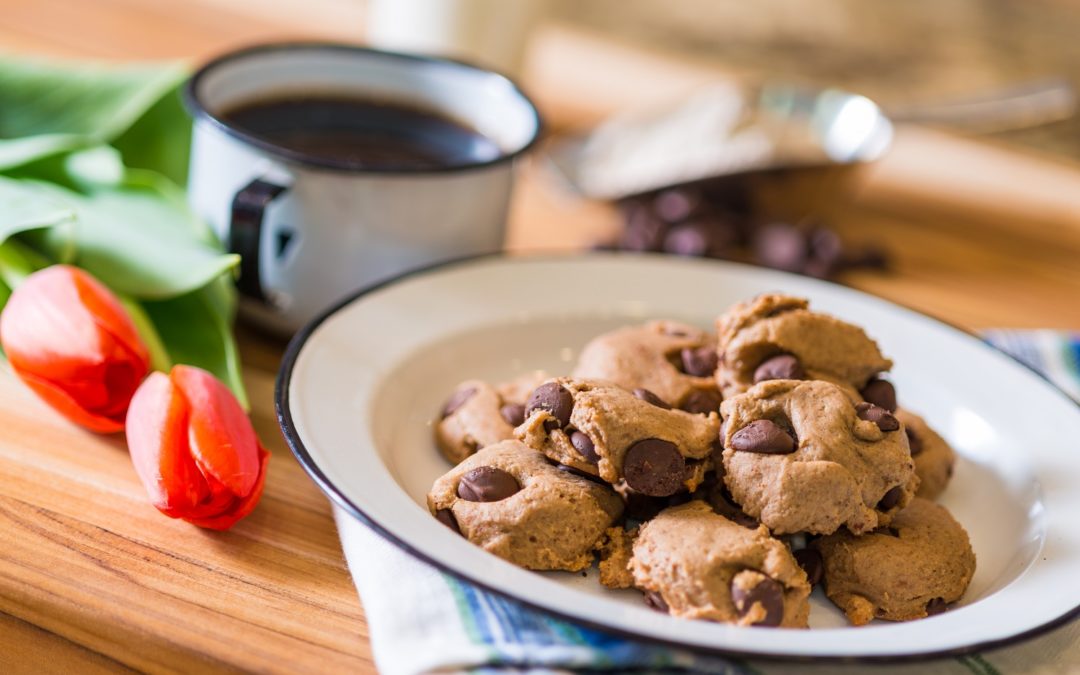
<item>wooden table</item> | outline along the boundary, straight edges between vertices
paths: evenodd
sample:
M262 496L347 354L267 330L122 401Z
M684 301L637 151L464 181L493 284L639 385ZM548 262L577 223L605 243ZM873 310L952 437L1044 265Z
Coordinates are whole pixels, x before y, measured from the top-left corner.
M273 383L283 345L241 328L239 332L256 429L274 456L260 508L228 533L211 533L162 517L147 502L119 437L100 437L73 428L35 399L5 368L0 371L0 672L228 671L237 669L282 672L371 672L374 668L363 612L346 571L327 501L303 473L284 445L273 414ZM1080 328L1080 171L1075 167L917 128L901 131L894 152L876 167L795 176L765 187L762 197L789 210L812 206L850 239L881 240L893 249L897 261L891 273L857 273L843 281L974 329L993 326ZM238 3L158 3L147 0L100 0L90 3L39 0L33 3L4 3L0 47L8 50L79 57L139 58L186 57L198 59L250 41L319 35L342 39L359 33L358 17L351 5L333 0L310 0L302 17L254 3L244 12ZM556 127L582 126L623 105L684 91L717 75L712 70L602 43L567 31L548 30L537 41L524 80ZM616 218L608 206L581 202L564 194L539 162L525 166L512 209L510 249L577 248L612 230ZM662 90L641 88L647 75L664 84Z

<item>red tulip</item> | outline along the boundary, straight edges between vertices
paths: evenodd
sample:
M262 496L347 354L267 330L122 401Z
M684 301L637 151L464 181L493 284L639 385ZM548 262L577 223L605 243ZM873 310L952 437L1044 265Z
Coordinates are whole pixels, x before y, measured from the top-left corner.
M14 372L47 403L74 422L97 432L116 432L123 428L124 417L133 394L149 370L149 355L132 321L114 294L85 271L66 265L55 265L31 274L15 289L0 316L0 340Z
M168 374L153 372L138 389L128 410L126 431L129 451L136 470L155 507L168 516L182 519L204 528L226 530L252 511L261 497L269 454L261 445L248 418L229 389L208 372L192 366L178 365Z

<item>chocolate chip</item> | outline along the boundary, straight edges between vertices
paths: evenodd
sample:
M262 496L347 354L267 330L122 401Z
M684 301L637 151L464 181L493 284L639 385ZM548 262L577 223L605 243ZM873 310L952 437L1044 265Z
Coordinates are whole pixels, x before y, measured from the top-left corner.
M715 389L693 390L681 404L681 409L687 412L698 414L706 414L718 411L722 400L721 394Z
M601 485L607 485L607 483L598 476L588 473L579 469L578 468L563 464L557 464L556 468L560 471L580 477Z
M510 425L514 427L520 426L525 421L525 408L524 404L505 404L500 409L500 414L505 421Z
M904 428L909 443L910 453L912 457L916 456L924 450L924 446L922 440L910 426Z
M641 388L633 389L633 393L635 397L662 409L670 410L671 406L655 394L647 389Z
M627 484L635 490L648 496L663 497L672 495L681 487L686 467L686 463L675 444L661 439L650 438L636 442L627 450L623 464L623 473Z
M800 380L805 379L806 375L799 359L791 354L780 354L764 360L756 369L753 378L754 383L770 380Z
M731 446L734 450L764 454L788 454L796 451L796 444L794 438L773 421L763 419L754 421L735 432L731 439Z
M460 478L457 493L460 498L472 502L495 502L509 497L518 492L521 488L517 480L510 474L504 470L488 466L481 466L466 473Z
M875 377L869 381L860 393L865 401L891 412L895 412L897 408L896 392L892 383L886 380Z
M574 448L589 462L593 464L598 464L600 458L595 452L594 444L587 434L577 430L570 432L570 441Z
M460 535L461 534L460 529L454 516L451 510L447 509L440 509L436 511L435 518L442 524L454 532Z
M716 513L732 521L741 526L751 529L756 529L759 524L757 520L746 514L736 505L728 492L723 488L718 488L710 493L707 501Z
M648 206L635 202L629 202L624 206L625 224L619 243L620 248L631 251L656 251L660 249L667 226L663 221L655 217Z
M659 593L652 591L644 591L644 602L649 608L659 612L667 614L670 610L667 604Z
M456 390L445 403L441 412L441 418L444 419L451 415L469 400L476 392L476 387L469 387Z
M887 511L893 508L901 501L904 491L902 486L895 486L885 493L877 505L878 510Z
M569 423L574 404L573 398L570 392L556 382L548 382L537 387L530 396L526 404L525 411L526 418L531 416L535 410L544 410L550 413L557 421L558 427L564 427ZM545 425L545 429L553 430Z
M699 377L711 377L719 364L716 351L713 347L707 345L696 348L682 348L680 355L683 373Z
M809 241L811 252L814 259L818 261L829 271L833 271L840 264L843 257L843 243L836 231L823 227L818 227L810 234Z
M641 522L644 522L652 519L661 511L668 506L667 499L652 497L629 490L625 490L623 496L625 507L625 513L628 518Z
M900 423L894 415L884 408L867 402L863 402L856 405L857 416L863 420L874 422L882 432L887 432L895 431L900 428Z
M697 222L688 222L671 228L664 237L663 250L668 253L686 257L704 257L714 253L720 248L716 242L713 230L703 223Z
M762 227L757 233L754 239L754 251L758 261L766 266L791 272L801 272L805 266L809 253L809 243L805 234L800 230L792 225L781 223L774 223Z
M824 575L824 565L822 556L818 550L811 548L803 548L793 553L795 559L806 573L811 586L815 586L820 583Z
M928 616L934 616L942 613L948 609L948 605L942 597L937 597L930 600L927 604L925 609Z
M700 202L698 195L686 189L677 189L664 190L654 198L652 206L655 214L668 223L678 223L689 217L695 210Z
M743 617L750 613L755 604L759 604L765 612L765 616L757 621L752 625L771 627L777 626L782 622L784 607L783 588L780 583L770 577L764 577L753 587L745 590L740 584L733 582L731 586L731 595L739 617Z

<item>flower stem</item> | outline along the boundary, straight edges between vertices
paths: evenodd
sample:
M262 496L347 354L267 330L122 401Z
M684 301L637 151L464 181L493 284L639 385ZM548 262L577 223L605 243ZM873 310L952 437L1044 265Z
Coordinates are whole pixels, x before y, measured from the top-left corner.
M116 294L127 311L146 347L150 356L152 369L168 373L172 367L172 363L163 341L153 323L143 308L138 302L131 298Z
M38 270L48 266L50 262L34 250L18 241L10 238L0 243L0 278L9 289L14 289L28 276Z

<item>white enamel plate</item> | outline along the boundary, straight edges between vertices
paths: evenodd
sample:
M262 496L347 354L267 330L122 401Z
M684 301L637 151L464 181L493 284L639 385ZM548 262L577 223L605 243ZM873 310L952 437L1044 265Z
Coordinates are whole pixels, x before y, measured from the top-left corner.
M1059 625L1080 611L1080 407L1028 369L964 332L880 299L829 283L739 265L649 256L592 255L560 258L489 257L451 264L411 275L359 294L307 327L291 343L278 380L277 400L280 423L296 457L337 506L417 556L478 585L566 618L627 635L711 652L789 658L899 659L963 653L1020 639ZM602 331L652 318L670 318L708 327L725 307L760 293L777 290L810 298L812 307L864 326L896 364L892 377L903 405L925 417L960 453L954 479L941 500L969 532L979 563L968 592L953 610L925 620L851 628L818 589L813 596L809 630L746 628L672 618L645 608L637 591L609 591L599 586L594 574L533 573L508 564L455 535L428 514L424 498L433 480L451 468L434 449L431 426L446 396L464 378L503 380L538 367L557 374L569 372L583 344Z

